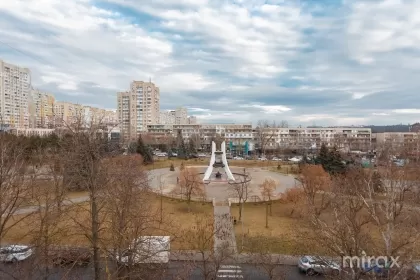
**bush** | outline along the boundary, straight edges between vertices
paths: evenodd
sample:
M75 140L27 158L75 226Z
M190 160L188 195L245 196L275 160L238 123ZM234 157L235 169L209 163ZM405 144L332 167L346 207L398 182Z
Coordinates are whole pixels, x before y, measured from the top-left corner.
M277 166L277 170L281 170L281 165L279 163Z
M180 166L180 169L181 171L185 169L184 162L182 162Z
M172 162L170 166L170 171L175 171L174 165Z

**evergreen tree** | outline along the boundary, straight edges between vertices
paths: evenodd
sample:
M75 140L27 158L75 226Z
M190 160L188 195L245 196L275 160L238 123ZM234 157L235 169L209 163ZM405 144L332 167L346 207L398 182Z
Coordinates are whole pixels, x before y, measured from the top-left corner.
M335 146L329 152L328 163L327 168L324 167L325 170L331 174L339 174L344 172L346 167L345 164L344 162L343 164L343 159L341 155Z
M325 165L327 165L329 161L329 153L328 149L324 143L322 143L319 154L316 161L317 164L320 164L324 166L324 170L325 169Z
M153 163L153 156L152 152L149 147L145 145L141 136L142 135L140 135L137 142L136 153L140 154L143 157L143 161L145 165Z
M316 164L320 164L323 166L324 170L331 174L339 174L344 172L346 168L346 166L341 155L335 146L330 150L329 150L325 144L322 144L320 150L319 154L315 162Z
M187 156L187 151L184 140L182 135L182 131L180 130L178 130L177 136L177 140L178 158L182 159L186 159L188 155Z
M191 138L190 137L188 144L188 154L195 154L197 153L196 149L196 145L195 141Z

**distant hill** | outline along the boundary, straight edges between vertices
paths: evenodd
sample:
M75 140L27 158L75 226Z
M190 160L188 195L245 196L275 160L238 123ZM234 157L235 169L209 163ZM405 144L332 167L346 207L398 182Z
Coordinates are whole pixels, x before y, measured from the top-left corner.
M371 128L372 132L373 133L392 132L409 132L410 130L410 125L407 125L399 124L397 125L391 125L379 126L373 125L365 126L363 127L370 128Z

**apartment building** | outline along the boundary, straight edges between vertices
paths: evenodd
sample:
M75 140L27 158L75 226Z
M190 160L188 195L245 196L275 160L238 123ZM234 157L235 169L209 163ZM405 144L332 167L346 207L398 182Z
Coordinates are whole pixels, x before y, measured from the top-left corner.
M346 127L336 128L325 127L321 128L267 128L262 131L255 130L256 138L256 142L261 142L261 139L265 139L266 149L280 149L285 148L302 150L315 149L320 147L323 143L330 147L335 146L344 151L351 151L355 150L366 151L371 149L371 138L372 134L370 128Z
M187 108L181 107L178 108L174 110L171 110L160 112L159 124L196 124L198 119L194 116L188 116L188 112Z
M175 124L188 124L188 113L187 109L183 107L180 107L175 110Z
M31 89L31 91L28 108L29 108L29 128L54 128L54 107L55 99L52 94L46 93L36 89Z
M169 111L164 111L160 112L159 123L160 124L175 124L175 110L167 110Z
M117 110L118 118L121 128L121 133L122 139L126 142L135 141L141 132L146 132L148 124L158 123L160 115L160 92L158 87L152 82L134 81L130 84L130 90L126 92L119 92L117 95L117 102L118 106Z
M376 141L376 149L389 148L399 150L416 151L416 152L420 151L420 132L385 132L383 133L375 133L373 137Z
M83 105L70 103L71 102L63 102L59 101L54 103L54 113L55 121L54 119L55 125L56 127L65 126L71 125L78 121L82 121L81 120L85 114L84 110Z
M188 119L187 124L197 124L197 117L195 116L189 116Z
M176 137L179 130L181 130L184 140L186 141L191 137L195 136L199 138L203 146L209 146L212 140L214 140L217 135L221 136L226 142L231 149L241 149L245 147L250 151L254 145L254 140L252 124L153 124L148 126L148 130L149 134L157 138L161 138L166 135L170 135Z
M16 65L10 64L0 60L0 114L2 127L19 128L25 128L29 127L29 112L28 104L31 87L31 73L29 69L20 67Z

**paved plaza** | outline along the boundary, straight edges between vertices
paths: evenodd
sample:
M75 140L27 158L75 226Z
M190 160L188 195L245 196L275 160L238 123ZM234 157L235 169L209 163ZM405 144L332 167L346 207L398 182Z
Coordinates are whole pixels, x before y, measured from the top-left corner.
M288 175L270 171L263 168L247 168L246 171L251 177L251 182L249 183L250 191L250 197L256 196L261 198L261 193L259 186L265 179L270 178L274 180L278 183L276 188L275 195L278 195L282 193L287 189L296 186L298 183L293 175ZM160 191L164 194L169 194L173 192L177 185L177 177L179 177L180 172L178 168L177 168L172 172L168 168L152 170L149 175L151 186L155 191ZM219 170L222 175L222 180L217 180L214 175L218 170L214 168L211 183L205 186L206 195L207 199L211 199L215 198L218 201L226 200L229 198L235 198L235 192L232 185L229 185L226 179L227 177L222 168ZM244 168L236 167L230 167L232 173L243 173ZM199 173L204 173L207 167L205 166L195 166L195 167ZM199 175L203 177L205 175Z

